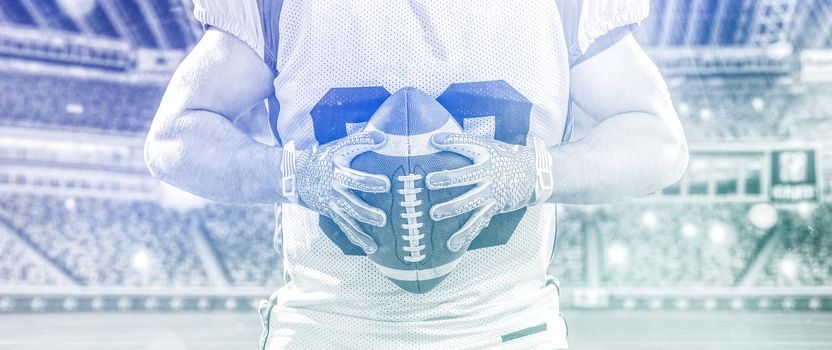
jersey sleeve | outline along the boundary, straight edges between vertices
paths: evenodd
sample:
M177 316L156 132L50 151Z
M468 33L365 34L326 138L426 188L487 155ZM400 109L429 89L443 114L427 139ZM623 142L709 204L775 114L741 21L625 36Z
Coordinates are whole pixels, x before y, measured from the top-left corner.
M649 0L561 0L557 1L569 53L570 67L581 62L611 46L637 29L639 24L649 15L650 7Z
M240 39L253 49L260 57L264 59L265 46L264 33L260 8L260 1L256 0L194 0L194 16L206 29L214 27L233 35Z

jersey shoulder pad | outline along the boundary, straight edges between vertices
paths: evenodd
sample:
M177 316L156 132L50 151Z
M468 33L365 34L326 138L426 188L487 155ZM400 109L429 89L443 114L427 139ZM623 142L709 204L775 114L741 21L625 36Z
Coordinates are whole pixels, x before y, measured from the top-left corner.
M259 0L194 0L194 16L205 28L214 27L237 37L251 47L262 59L265 50L264 31L260 8L263 1Z
M637 28L638 24L649 15L650 7L650 0L560 0L558 5L570 53L570 61L576 60L589 51L592 44L611 33L615 32L616 40L604 40L609 41L608 45L612 44L625 34L629 34Z

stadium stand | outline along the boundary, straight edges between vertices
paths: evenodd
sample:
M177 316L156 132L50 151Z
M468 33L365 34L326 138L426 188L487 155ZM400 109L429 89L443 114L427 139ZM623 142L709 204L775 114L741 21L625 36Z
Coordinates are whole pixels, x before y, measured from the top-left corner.
M31 286L54 285L58 284L58 279L42 264L36 261L32 258L31 254L22 244L11 238L13 234L6 225L0 225L0 286L7 285L7 286L24 285Z
M164 209L155 203L104 199L81 198L77 199L35 195L5 194L0 197L3 219L25 239L81 284L95 286L197 286L206 284L206 277L198 259L189 248L187 231L196 229L195 222L188 217L173 211Z
M275 286L283 283L283 272L280 257L271 244L274 230L274 214L269 206L236 206L214 205L185 213L163 208L154 202L107 199L77 198L27 194L2 194L0 198L0 222L8 225L0 225L0 259L3 263L0 272L0 285L54 285L58 280L31 258L31 254L8 236L17 234L28 241L56 265L82 285L91 286L153 286L176 287L203 286L208 284L201 262L188 242L191 232L205 233L233 286Z
M0 71L0 124L28 127L42 127L65 130L80 129L91 129L122 133L133 133L146 132L164 91L164 86L151 84L145 85L120 83L108 81L75 79L65 77L29 74L20 72Z
M687 83L672 89L675 106L678 114L681 119L689 141L728 141L765 139L766 140L781 138L788 135L788 129L781 124L783 112L787 107L787 89L773 85L771 81L764 79L738 79L728 82L721 79L714 79Z
M274 230L274 215L270 206L254 206L246 207L211 205L196 214L206 234L220 258L233 285L240 286L275 286L283 283L283 269L280 257L271 244Z
M782 217L775 229L780 239L780 243L768 262L765 269L765 278L759 281L759 285L774 286L827 286L832 284L832 262L828 258L832 253L832 205L826 204L816 209L813 216L809 218L803 218L795 214L787 214Z
M214 204L184 213L164 208L154 202L110 199L74 198L27 194L1 194L0 200L0 245L0 285L56 285L60 280L10 236L19 235L80 284L88 286L159 286L172 287L205 286L209 284L200 259L189 245L190 232L198 232L206 236L233 287L273 287L284 283L281 257L273 248L274 215L270 206L234 206ZM620 287L729 287L737 284L769 234L747 222L749 204L659 204L642 203L588 208L567 207L560 210L557 247L549 272L571 287L588 285L587 239L595 233L599 239L601 285ZM810 218L783 211L777 225L771 229L774 239L780 239L755 286L819 286L832 284L832 263L826 259L832 252L832 204L818 207Z
M558 278L562 284L570 286L578 286L586 284L585 263L585 237L583 229L587 225L591 223L586 213L580 210L568 208L559 208L558 215L557 239L555 252L548 273Z
M755 228L745 220L748 206L743 204L720 204L698 205L685 204L641 205L628 204L608 207L599 210L587 220L588 230L597 230L601 238L604 253L602 257L603 283L609 286L691 287L702 286L731 286L741 277L764 235L763 231Z

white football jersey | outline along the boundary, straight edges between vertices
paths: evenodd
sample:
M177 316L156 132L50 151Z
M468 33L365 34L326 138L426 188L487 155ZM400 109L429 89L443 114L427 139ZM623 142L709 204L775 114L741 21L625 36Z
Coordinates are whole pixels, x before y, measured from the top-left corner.
M627 35L646 16L650 6L646 0L493 1L341 0L196 0L195 15L203 24L221 29L242 39L275 70L275 96L269 99L270 125L279 144L292 140L302 148L330 142L360 130L375 110L393 91L413 86L431 95L451 113L467 133L523 145L531 135L555 146L569 137L569 67ZM271 349L385 348L394 349L567 348L566 325L559 312L557 284L546 274L556 238L556 205L544 204L496 216L470 247L455 270L439 286L424 294L409 294L381 275L359 248L351 244L330 220L292 203L277 206L287 284L275 293L275 303L262 311L267 321L267 346Z

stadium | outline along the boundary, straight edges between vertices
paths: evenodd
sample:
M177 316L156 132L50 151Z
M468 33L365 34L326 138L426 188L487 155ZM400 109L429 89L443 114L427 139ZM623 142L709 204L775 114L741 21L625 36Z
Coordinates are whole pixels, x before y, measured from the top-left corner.
M271 206L234 206L212 203L172 188L151 177L143 160L144 139L173 70L203 33L189 0L5 0L0 3L0 348L125 349L220 349L254 347L260 331L256 305L284 282L279 240L280 214ZM635 35L666 78L691 149L690 166L677 184L632 202L603 206L563 206L558 213L558 245L549 271L561 281L561 303L569 323L570 342L575 349L821 349L832 348L832 201L832 2L825 0L652 0L650 16ZM262 143L272 143L261 105L237 117L235 124ZM592 125L577 124L575 138Z

